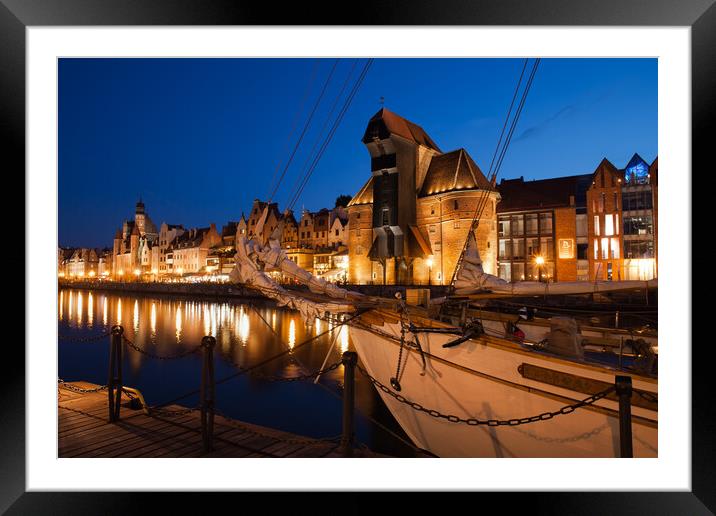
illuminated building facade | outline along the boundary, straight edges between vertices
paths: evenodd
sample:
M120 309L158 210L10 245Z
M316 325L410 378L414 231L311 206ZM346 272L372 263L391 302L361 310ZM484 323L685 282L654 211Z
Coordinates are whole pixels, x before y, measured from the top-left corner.
M649 166L637 153L623 169L618 169L604 158L593 174L592 183L587 192L589 243L590 280L646 280L658 277L658 158Z
M522 177L515 179L503 179L498 186L502 201L497 205L498 223L497 247L498 251L498 276L507 281L576 281L589 279L587 212L586 191L592 180L592 173L551 179L527 181Z
M463 248L478 204L484 202L476 237L485 270L494 274L496 270L496 206L500 195L488 181L474 161L463 148L445 154L421 127L383 108L370 119L362 140L371 157L371 177L348 204L348 282L362 284L448 284Z

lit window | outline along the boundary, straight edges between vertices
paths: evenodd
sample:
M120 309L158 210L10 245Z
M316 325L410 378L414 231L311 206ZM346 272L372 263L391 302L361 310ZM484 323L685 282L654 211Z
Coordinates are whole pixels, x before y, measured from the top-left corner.
M594 259L597 260L598 258L598 239L594 239Z
M600 234L600 219L598 215L595 215L594 218L594 234L595 236L599 236Z
M609 243L610 238L602 238L601 241L601 255L602 259L607 259L608 257Z
M609 214L605 214L605 230L604 234L607 236L610 236L614 235L614 222L613 215Z
M617 238L612 238L610 239L611 249L611 258L618 259L620 258L619 254L619 239Z

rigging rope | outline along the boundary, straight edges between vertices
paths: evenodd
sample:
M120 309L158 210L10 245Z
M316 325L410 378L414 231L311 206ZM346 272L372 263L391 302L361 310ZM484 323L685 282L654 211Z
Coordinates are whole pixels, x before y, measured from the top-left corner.
M313 161L301 185L289 204L288 209L292 209L300 197L312 174L333 137L347 111L364 80L369 68L373 64L373 59L368 59L348 96L345 101L342 108L335 121Z
M295 131L298 124L298 121L303 110L316 77L320 61L320 59L316 58L313 65L310 78L298 109L295 114L292 122L292 126L289 134L279 155L271 180L269 189L267 193L269 199L274 188L277 173L282 163L281 157L287 152Z
M310 114L304 125L303 129L283 170L274 189L269 198L267 204L270 204L278 189L295 155L309 127L317 109L326 91L340 59L336 59L327 78Z

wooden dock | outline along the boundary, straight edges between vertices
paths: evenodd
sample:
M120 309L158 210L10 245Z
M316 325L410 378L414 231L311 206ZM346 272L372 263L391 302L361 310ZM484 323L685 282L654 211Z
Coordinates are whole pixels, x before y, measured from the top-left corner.
M341 457L338 440L324 440L314 439L230 419L216 415L214 423L213 451L206 453L202 452L200 413L197 409L181 415L148 415L141 409L133 409L129 407L130 398L123 394L120 420L115 423L108 423L108 396L106 391L83 393L75 392L60 384L58 388L58 457ZM355 449L353 457L386 457L364 449ZM69 384L84 389L91 389L99 386L85 382L74 382ZM181 412L185 407L175 405L164 407L168 411Z

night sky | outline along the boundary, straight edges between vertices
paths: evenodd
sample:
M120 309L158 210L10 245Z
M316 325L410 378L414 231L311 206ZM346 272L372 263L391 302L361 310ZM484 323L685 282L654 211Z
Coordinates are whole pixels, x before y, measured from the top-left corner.
M61 59L59 63L59 244L63 246L111 247L113 235L125 219L133 218L134 206L140 196L157 227L163 222L191 227L217 223L217 228L249 211L254 198L267 199L278 160L280 173L336 59ZM384 97L385 107L423 127L444 152L464 147L486 174L524 61L520 59L376 59L294 210L332 208L338 194L354 195L370 175L369 154L360 141L369 118L381 108L380 97ZM604 156L622 168L636 151L649 163L657 156L657 59L543 59L498 178L536 179L592 172ZM351 85L366 60L341 59L274 201L283 209L319 135L335 98L354 64ZM296 119L293 140L287 143Z

